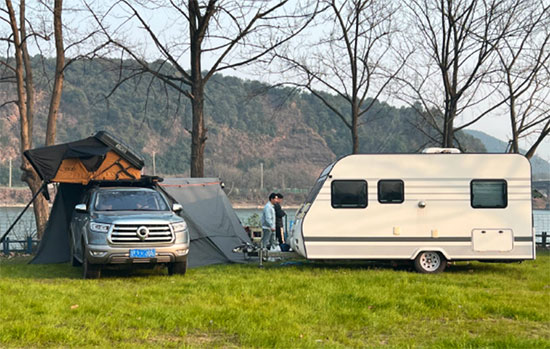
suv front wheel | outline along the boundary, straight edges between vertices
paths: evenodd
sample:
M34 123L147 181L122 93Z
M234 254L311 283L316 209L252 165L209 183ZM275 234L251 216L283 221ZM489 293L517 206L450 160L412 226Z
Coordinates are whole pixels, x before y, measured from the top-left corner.
M87 251L83 248L84 253L83 260L83 278L86 279L98 279L100 278L101 270L101 266L98 264L93 264L89 262L87 255Z
M169 263L168 266L168 274L171 275L176 275L174 274L181 275L185 275L185 274L187 270L187 259L186 259L182 262L177 262Z

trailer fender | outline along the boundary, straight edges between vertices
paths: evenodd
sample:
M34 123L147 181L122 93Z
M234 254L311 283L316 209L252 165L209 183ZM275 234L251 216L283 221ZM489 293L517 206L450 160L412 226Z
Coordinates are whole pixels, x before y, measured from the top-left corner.
M417 257L421 252L430 251L440 252L447 260L448 260L452 259L450 257L444 249L437 247L421 247L415 250L410 258L411 260L415 260Z

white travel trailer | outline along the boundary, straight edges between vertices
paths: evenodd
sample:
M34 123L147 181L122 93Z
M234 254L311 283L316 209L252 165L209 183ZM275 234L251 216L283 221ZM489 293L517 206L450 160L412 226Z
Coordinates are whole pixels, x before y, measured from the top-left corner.
M298 213L290 235L290 244L294 251L309 259L404 259L413 260L417 270L426 273L441 272L449 261L466 260L505 261L535 259L535 236L532 221L530 162L524 157L516 154L460 154L447 152L426 154L348 155L330 164L321 174Z

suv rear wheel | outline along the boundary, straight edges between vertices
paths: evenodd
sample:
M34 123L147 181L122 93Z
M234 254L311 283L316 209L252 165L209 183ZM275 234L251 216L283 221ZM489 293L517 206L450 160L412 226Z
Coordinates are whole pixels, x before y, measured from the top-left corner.
M80 266L83 264L76 258L75 254L75 250L73 238L72 232L69 237L70 241L70 259L73 267L74 266Z
M177 262L169 263L168 266L168 274L171 275L185 275L185 274L187 270L187 259L184 260L186 261L181 262Z

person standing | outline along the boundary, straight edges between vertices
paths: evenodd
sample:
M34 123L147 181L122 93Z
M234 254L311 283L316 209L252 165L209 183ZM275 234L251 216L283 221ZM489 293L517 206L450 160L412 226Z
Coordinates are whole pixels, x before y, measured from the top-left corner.
M284 216L286 216L286 212L282 209L281 205L284 197L281 193L276 193L276 201L274 205L276 221L276 225L275 230L277 239L279 244L281 244L285 243L283 219Z
M261 218L261 222L263 234L261 242L262 248L266 248L269 250L272 246L276 244L275 234L274 234L276 226L275 223L275 218L276 220L274 205L276 201L277 196L274 192L269 195L269 200L264 207Z

